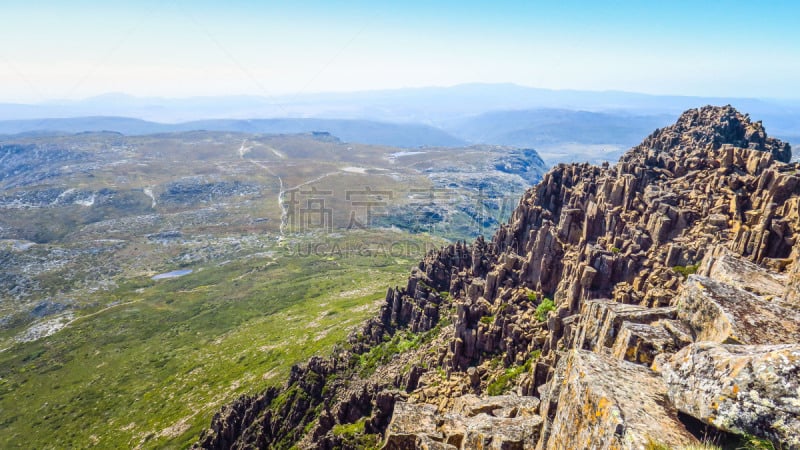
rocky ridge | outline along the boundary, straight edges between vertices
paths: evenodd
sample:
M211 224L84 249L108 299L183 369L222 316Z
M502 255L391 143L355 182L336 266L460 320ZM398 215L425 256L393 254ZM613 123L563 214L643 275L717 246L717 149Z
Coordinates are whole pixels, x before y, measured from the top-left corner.
M428 255L413 272L406 286L389 290L379 314L328 358L316 358L296 368L285 387L238 400L221 411L195 446L202 448L237 448L258 447L359 448L380 443L386 448L642 448L650 444L677 448L698 443L698 436L711 436L721 443L747 434L791 448L800 448L798 376L800 364L800 165L792 163L789 145L767 136L762 125L728 106L686 111L675 125L656 131L612 166L558 165L524 195L510 220L488 242L480 238L473 244L458 243Z

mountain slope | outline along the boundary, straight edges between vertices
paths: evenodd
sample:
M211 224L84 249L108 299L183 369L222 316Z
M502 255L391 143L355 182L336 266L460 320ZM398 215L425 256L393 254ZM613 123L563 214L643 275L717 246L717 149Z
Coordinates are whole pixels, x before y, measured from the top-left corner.
M512 448L674 448L698 443L698 435L737 445L747 434L795 448L800 446L797 373L800 369L800 309L798 302L800 239L800 166L788 163L792 152L786 143L767 137L762 125L726 106L685 111L676 124L657 131L624 155L616 166L559 165L524 195L508 224L501 227L489 243L480 238L472 245L456 244L428 255L413 272L405 288L390 289L380 313L329 358L315 358L296 368L284 388L240 399L221 411L196 446L203 448L258 447L357 448L383 441L386 448L475 448L487 445Z

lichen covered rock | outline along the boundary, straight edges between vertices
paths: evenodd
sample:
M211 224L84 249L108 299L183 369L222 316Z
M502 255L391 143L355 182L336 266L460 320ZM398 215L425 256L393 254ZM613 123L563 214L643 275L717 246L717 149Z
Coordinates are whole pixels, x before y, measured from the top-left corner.
M542 414L546 419L542 438L536 449L640 449L650 442L657 441L672 448L697 442L678 419L676 411L666 403L667 386L662 379L645 367L583 350L573 350L560 360Z
M688 346L667 360L659 361L657 365L667 385L670 401L681 411L718 428L739 433L747 433L768 438L786 445L790 448L800 448L800 344L755 346L749 345L724 345L707 342L702 342Z
M386 432L385 450L399 450L423 448L443 448L463 450L474 449L511 450L520 450L533 449L538 437L542 419L533 413L538 405L538 398L510 395L491 397L480 397L469 395L456 399L454 409L440 414L435 406L428 404L417 404L401 402L396 404L392 420Z
M730 284L724 283L700 276L692 275L683 286L675 301L678 311L678 318L689 324L697 341L710 341L722 343L757 344L800 343L800 312L784 307L781 303L764 298Z

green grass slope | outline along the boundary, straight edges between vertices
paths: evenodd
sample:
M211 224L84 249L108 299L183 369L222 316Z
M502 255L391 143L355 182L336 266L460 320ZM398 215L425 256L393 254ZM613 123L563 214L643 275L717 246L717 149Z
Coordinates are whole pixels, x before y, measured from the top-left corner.
M21 343L0 354L0 448L184 448L192 442L222 404L242 393L255 393L269 385L282 382L291 366L315 353L326 353L352 329L373 312L388 286L402 284L416 254L406 259L378 251L362 254L312 255L286 253L278 258L248 258L222 265L209 265L178 279L154 281L146 277L129 281L110 294L112 305L82 318L52 336L30 343ZM377 250L388 236L373 235L343 237L339 248L372 239ZM423 236L411 241L424 248Z

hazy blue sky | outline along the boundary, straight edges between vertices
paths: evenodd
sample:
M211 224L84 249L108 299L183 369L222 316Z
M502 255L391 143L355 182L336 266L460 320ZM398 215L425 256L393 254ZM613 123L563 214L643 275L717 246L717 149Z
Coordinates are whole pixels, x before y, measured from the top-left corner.
M141 0L136 2L85 0L3 0L0 10L0 101L39 101L56 98L80 98L107 92L123 92L138 95L181 96L231 94L267 95L422 86L443 86L469 82L511 82L534 87L632 91L670 94L800 98L800 1L666 1L490 1L320 2Z

